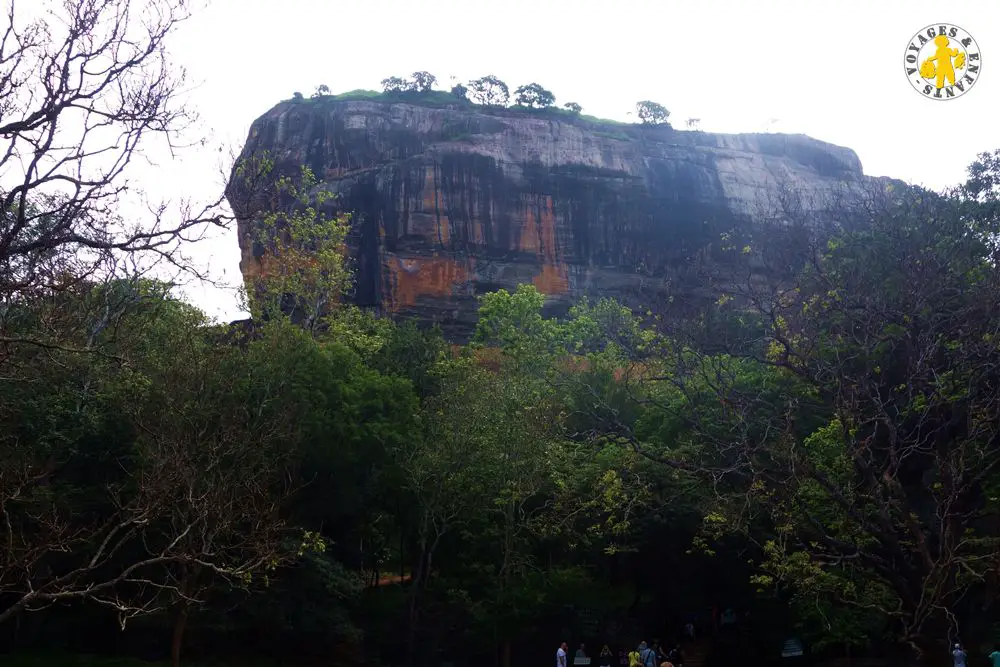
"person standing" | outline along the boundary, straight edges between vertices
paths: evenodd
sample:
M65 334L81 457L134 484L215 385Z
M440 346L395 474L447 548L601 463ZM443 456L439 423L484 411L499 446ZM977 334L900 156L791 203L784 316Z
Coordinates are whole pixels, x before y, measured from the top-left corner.
M667 660L675 667L683 667L683 653L680 645L678 642L670 651L667 656Z
M606 644L603 646L599 655L599 667L612 667L613 657L612 651L609 646Z
M952 652L953 657L954 667L966 667L967 659L967 653L962 648L960 643L956 643Z
M645 648L645 643L644 641L639 644L637 648L628 654L628 667L642 667L642 661L641 650Z
M644 641L640 646L640 654L642 667L657 667L657 660L655 651L647 646Z
M988 656L991 661L992 667L1000 667L1000 644L994 645L994 650Z
M666 659L666 652L660 642L659 638L655 638L653 642L652 649L654 653L656 663L658 664Z
M564 641L557 650L556 657L556 667L567 667L567 661L568 643Z

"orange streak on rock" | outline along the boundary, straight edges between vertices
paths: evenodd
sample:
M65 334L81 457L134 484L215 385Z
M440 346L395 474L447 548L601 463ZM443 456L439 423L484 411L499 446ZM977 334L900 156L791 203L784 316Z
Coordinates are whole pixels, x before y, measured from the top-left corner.
M534 220L534 212L529 205L527 213L528 223L525 230L531 230L532 236L536 242L535 252L541 255L543 264L541 273L535 276L532 281L538 290L547 295L562 294L569 292L568 266L562 259L562 253L557 245L556 222L552 197L548 195L540 212L541 248L537 247L538 232Z
M568 268L565 263L554 264L550 263L545 263L542 268L542 272L532 279L533 284L544 294L550 295L557 294L564 294L569 291Z
M526 221L522 228L519 240L519 251L526 252L537 253L539 249L538 232L534 212L529 205L526 211Z
M450 235L450 219L443 213L446 209L444 195L437 187L436 167L432 165L425 169L424 183L422 189L421 212L436 216L438 221L437 233L435 237L429 240L445 246L449 245Z
M542 251L546 260L550 262L555 261L557 252L556 237L556 225L552 197L548 196L541 211L541 225Z
M435 176L435 167L431 165L425 168L425 180L422 190L423 194L422 205L422 210L427 213L434 213L439 202Z
M454 287L468 279L468 267L454 260L443 258L404 259L393 257L388 260L390 276L390 309L395 311L402 307L414 306L419 296L447 297L451 295Z
M442 214L439 219L439 240L442 245L446 247L448 246L450 237L450 222L448 217Z

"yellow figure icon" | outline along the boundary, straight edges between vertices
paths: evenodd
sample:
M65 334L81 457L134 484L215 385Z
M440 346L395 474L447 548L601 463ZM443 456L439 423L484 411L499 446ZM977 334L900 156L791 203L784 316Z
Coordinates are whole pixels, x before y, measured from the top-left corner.
M962 69L965 63L965 54L956 48L948 48L950 41L945 35L939 35L934 40L934 44L938 47L934 55L925 60L920 67L920 76L927 79L936 77L936 85L937 89L944 87L946 79L950 85L955 85L955 68ZM956 59L953 64L952 58Z

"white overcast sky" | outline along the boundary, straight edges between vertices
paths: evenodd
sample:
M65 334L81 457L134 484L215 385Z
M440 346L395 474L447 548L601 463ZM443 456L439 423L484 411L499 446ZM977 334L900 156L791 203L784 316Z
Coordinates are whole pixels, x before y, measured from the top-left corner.
M688 117L702 118L702 130L720 132L797 132L856 150L868 175L888 175L937 189L961 182L965 168L977 153L1000 147L1000 1L945 3L922 0L698 0L687 2L668 0L215 0L179 31L169 47L176 61L186 67L193 86L189 100L201 115L211 147L190 152L180 161L162 164L149 188L210 197L222 187L217 171L219 145L241 146L252 120L297 90L308 96L321 83L337 93L359 88L378 89L380 79L427 69L447 86L452 75L462 82L493 72L512 87L535 81L553 91L559 104L575 100L591 115L627 121L637 99L652 99L666 105L679 125ZM903 54L912 35L925 26L940 22L954 23L972 34L982 51L981 78L966 96L946 102L926 100L911 87L903 72ZM202 244L196 252L218 278L238 282L238 249L234 230ZM232 291L188 284L185 294L212 315L227 318L241 316Z

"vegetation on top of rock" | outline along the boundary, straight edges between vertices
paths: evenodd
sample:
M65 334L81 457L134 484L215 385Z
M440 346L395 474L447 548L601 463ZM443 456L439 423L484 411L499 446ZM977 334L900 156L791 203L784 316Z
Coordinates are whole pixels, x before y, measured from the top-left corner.
M405 78L394 76L383 79L381 83L384 92L398 92L411 91L424 93L432 91L434 85L438 79L431 73L424 71L418 71L412 73L409 78Z
M482 108L485 112L500 107L485 107L476 104L468 98L468 87L458 83L451 91L432 90L425 92L406 90L378 91L374 90L358 89L336 94L313 96L307 100L303 99L300 94L295 100L308 102L329 100L340 101L360 101L401 102L434 108L464 107L471 108ZM518 107L511 110L542 116L550 116L567 120L579 120L602 125L627 126L631 123L589 115L581 113L582 107L575 103L568 103L562 108L551 106L544 108L534 109L526 107Z
M501 107L507 105L510 95L507 84L494 75L488 75L483 77L469 82L469 87L470 95L474 101L485 106Z
M511 100L510 90L507 84L493 74L469 81L467 86L457 82L448 92L433 90L438 78L426 71L412 72L409 78L393 76L382 79L382 92L359 89L335 95L330 95L330 89L325 85L318 86L312 99L358 100L403 101L433 107L445 107L459 105L478 105L489 108L506 108ZM603 124L627 125L628 123L581 114L582 106L574 102L565 103L562 110L555 108L555 95L539 84L533 82L518 87L514 93L514 107L529 112L562 113L570 117ZM670 113L662 104L646 100L636 103L636 113L642 125L651 126L669 126L668 120ZM696 129L700 119L689 119L687 125L689 129ZM303 99L301 93L295 93L292 98L298 102Z
M510 90L506 82L491 74L468 82L467 86L457 82L448 92L433 90L438 78L426 71L419 71L411 74L409 78L393 76L382 79L382 92L359 89L331 96L328 86L320 86L312 97L344 101L355 100L403 101L433 107L448 107L458 105L477 105L489 108L507 108L511 100ZM533 82L518 87L514 94L514 108L533 113L543 112L557 114L601 124L628 125L628 123L581 114L582 106L574 102L565 103L562 110L555 108L555 95L539 84ZM663 105L650 101L643 101L636 104L638 118L642 124L655 126L666 125L669 112ZM296 93L292 99L302 100L301 93Z
M534 109L546 108L553 105L555 101L555 95L537 83L530 83L517 88L515 92L515 104Z
M436 77L428 72L424 71L418 71L411 74L412 87L419 92L427 92L432 90L433 86L437 81Z
M660 125L667 124L667 119L671 113L662 105L653 101L645 100L636 103L636 113L642 124L647 125Z
M381 83L384 92L400 92L411 89L410 88L409 84L404 78L393 76L382 80Z

